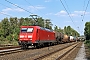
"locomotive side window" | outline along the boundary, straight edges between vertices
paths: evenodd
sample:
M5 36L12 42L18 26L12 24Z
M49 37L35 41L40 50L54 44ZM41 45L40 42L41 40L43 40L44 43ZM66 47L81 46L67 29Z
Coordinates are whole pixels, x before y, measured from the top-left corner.
M27 32L27 28L23 28L22 27L21 32Z
M27 32L33 32L33 28L29 28L28 27Z

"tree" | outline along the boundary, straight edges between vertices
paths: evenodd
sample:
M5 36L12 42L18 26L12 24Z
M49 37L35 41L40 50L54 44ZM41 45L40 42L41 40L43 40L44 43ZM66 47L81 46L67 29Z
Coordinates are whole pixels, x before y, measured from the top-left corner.
M80 34L75 30L69 26L66 27L65 25L64 29L64 33L68 35L68 36L72 36L70 35L75 36L80 36Z
M26 26L31 26L33 23L32 18L30 18L26 17L24 21Z
M58 30L58 26L55 25L54 30L57 31Z
M0 37L4 35L3 32L4 34L2 27L2 23L0 21Z
M9 30L10 32L9 28L10 24L8 20L8 18L4 18L4 20L2 20L2 24L3 34L6 39L6 36L10 35L9 34Z
M18 23L19 27L23 25L24 25L24 18L22 17L20 18Z
M51 19L45 19L45 27L49 29L52 29L52 25L53 25L50 20Z
M43 27L44 27L44 19L40 17L41 18L37 18L37 25Z
M85 35L87 40L89 40L90 38L90 22L86 22L85 25L84 31L84 35Z

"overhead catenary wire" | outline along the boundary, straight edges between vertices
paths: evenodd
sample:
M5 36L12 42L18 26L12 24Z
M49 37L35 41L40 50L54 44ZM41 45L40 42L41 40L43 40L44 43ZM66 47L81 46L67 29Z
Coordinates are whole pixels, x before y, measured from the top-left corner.
M83 28L83 16L85 8L85 4L86 0L83 1L83 6L82 10L81 19L80 27L82 26ZM81 29L81 31L79 30L80 28L78 26L79 33L80 32L81 32L82 35L82 31L84 29ZM84 33L84 32L83 31L83 33Z
M71 14L70 10L65 0L64 1L70 13Z
M6 7L10 8L10 7L5 5L1 3L0 4Z
M26 0L23 0L26 2L31 5L35 8L31 3Z
M83 10L84 12L85 4L85 0L82 2L84 2L83 6Z
M73 23L76 28L77 28L75 24L70 15L63 3L62 0L60 0L60 1L67 13ZM68 6L65 0L64 0L66 4L68 9L69 9ZM71 10L69 10L69 11L70 11Z
M85 1L87 0L84 0L83 8L83 12L81 16L82 16L82 21L81 19L82 23L83 23L85 16L88 6L90 2L90 0L88 0L86 7L85 9ZM81 33L83 32L82 30ZM78 29L79 29L79 28L78 27Z
M66 4L66 0L64 0L65 3L69 12L69 16L71 13L71 12L69 8L67 2ZM70 15L70 17L71 19L73 23L74 23L71 17ZM76 26L75 23L74 25Z
M4 0L7 2L21 9L22 9L27 12L31 14L33 14L33 13L17 5L7 0Z
M15 4L7 0L4 0L7 2L21 9L22 9L27 12L33 15L36 15L31 12ZM35 21L35 18L34 17L30 15L29 18L31 16ZM37 17L41 17L39 16L37 15Z
M30 5L37 10L38 10L38 9L29 2L27 0L23 0ZM43 13L43 12L39 10L40 11L39 12ZM44 21L44 26L45 24L45 19ZM39 15L38 17L40 17Z
M83 17L84 19L83 15L85 12L84 13L85 5L85 0L83 2L83 6L81 18L82 19L81 22L81 26L83 23L82 24L83 21Z
M39 10L29 2L26 0L24 0L25 2L32 6L37 10ZM40 12L42 13L41 10ZM39 15L38 17L40 17Z
M30 13L29 18L30 16L35 20L33 21L37 22L36 19L37 17L41 17L37 15L36 15L29 11L13 3L7 0L4 0L7 2L21 9L22 9L27 12ZM35 16L36 18L33 17ZM31 14L32 14L32 15L31 16Z
M83 15L81 16L83 16L82 20L83 22L86 12L86 11L88 7L90 0L88 0L88 2L85 10Z
M12 16L3 12L0 12L0 14L6 15L7 16L12 17ZM10 8L10 7L5 5L1 3L0 4L6 7Z
M60 1L62 4L68 15L73 23L74 23L70 15L66 8L61 0ZM74 25L75 25L76 24L74 24Z

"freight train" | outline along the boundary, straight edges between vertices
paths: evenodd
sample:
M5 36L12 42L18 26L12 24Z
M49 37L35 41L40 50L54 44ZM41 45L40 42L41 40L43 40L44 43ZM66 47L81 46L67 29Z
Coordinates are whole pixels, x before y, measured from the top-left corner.
M19 42L18 42L22 49L23 47L25 49L29 47L27 46L33 46L37 48L38 48L45 45L52 45L66 42L70 42L70 37L66 35L62 34L64 33L54 31L49 29L43 28L39 26L21 26L20 31L19 38Z

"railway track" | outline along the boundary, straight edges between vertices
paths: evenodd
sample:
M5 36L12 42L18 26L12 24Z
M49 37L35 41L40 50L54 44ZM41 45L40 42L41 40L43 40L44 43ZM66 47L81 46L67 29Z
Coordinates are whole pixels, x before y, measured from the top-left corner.
M20 48L20 46L16 46L10 45L0 45L0 50L10 49L15 48Z
M31 59L34 60L60 60L67 54L72 50L76 48L75 47L80 43L76 43L65 47L61 49L59 49L55 51L49 53L43 54L45 55L39 56L38 57Z
M24 50L21 50L20 46L13 46L9 47L6 47L0 48L0 56L9 54L21 52Z
M8 59L8 60L46 60L47 59L47 60L53 60L53 59L50 59L50 57L49 57L49 59L47 59L49 55L50 56L50 55L56 56L54 55L54 52L58 52L59 50L61 50L66 48L70 46L75 44L75 42L72 43L66 43L66 44L55 45L55 46L45 47L45 48L35 49L35 48L33 49L33 48L31 48L25 51L25 50L18 52L18 51L16 53L14 51L12 51L11 53L8 53L6 52L6 54L2 56L2 55L0 57L1 60L3 59L4 60L6 59L7 60ZM59 56L57 57L54 60L57 58L58 60ZM59 55L62 54L62 52L61 53L59 53ZM14 55L13 53L15 53ZM6 54L8 54L7 56ZM58 51L55 50L58 50ZM12 52L14 52L12 53ZM51 57L52 58L52 57ZM61 60L61 59L60 60Z
M16 48L20 48L20 46L11 46L9 47L1 47L0 50L11 49Z

